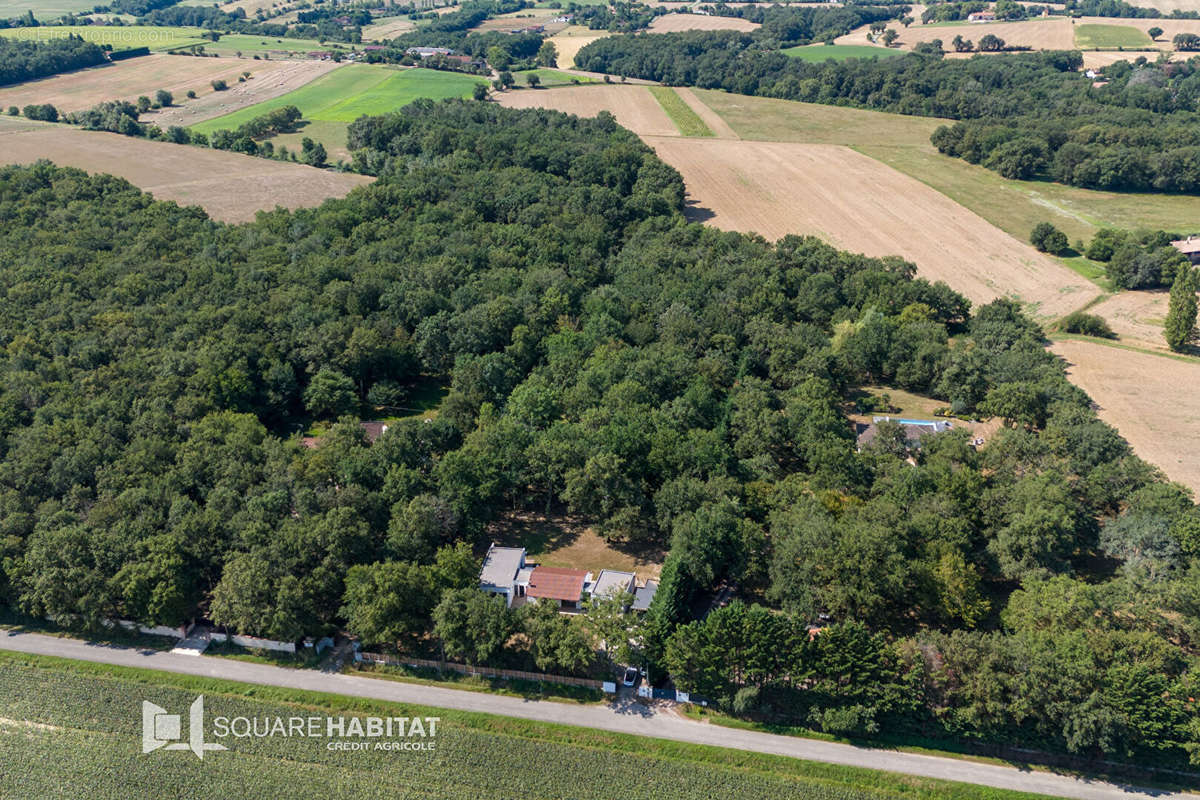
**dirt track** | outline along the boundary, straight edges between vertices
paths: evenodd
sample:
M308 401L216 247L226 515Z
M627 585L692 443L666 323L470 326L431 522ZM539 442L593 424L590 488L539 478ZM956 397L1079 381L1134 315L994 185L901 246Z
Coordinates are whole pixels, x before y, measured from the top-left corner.
M1200 458L1195 457L1200 439L1200 405L1195 398L1195 387L1200 386L1200 364L1083 341L1065 340L1053 343L1052 351L1066 359L1069 365L1068 374L1098 405L1100 417L1115 427L1129 442L1139 456L1163 469L1169 477L1200 492Z
M693 14L673 14L656 17L649 27L650 33L666 33L693 30L730 30L748 32L758 29L761 25L736 17L713 16Z
M156 89L165 89L173 94L177 103L186 104L186 90L195 90L202 101L214 93L210 81L223 78L231 86L247 87L245 91L255 91L266 85L273 85L284 76L294 73L298 66L314 67L335 66L330 64L223 58L203 58L162 54L145 56L29 82L0 90L0 107L48 102L63 112L83 110L103 101L123 99L133 102L140 94L153 98ZM238 84L237 79L244 71L252 72L252 78L244 84Z
M343 196L355 187L371 182L366 176L335 172L222 151L147 140L108 133L84 131L67 126L0 119L0 163L21 164L47 159L61 166L71 166L97 173L107 173L122 177L161 200L171 200L183 205L200 205L215 219L230 222L252 220L257 210L269 210L281 205L290 208L316 206L328 198Z

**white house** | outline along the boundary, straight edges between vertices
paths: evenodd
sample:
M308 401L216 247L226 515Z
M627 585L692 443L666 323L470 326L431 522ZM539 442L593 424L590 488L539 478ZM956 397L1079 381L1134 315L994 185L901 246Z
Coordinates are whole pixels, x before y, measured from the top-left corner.
M484 559L479 578L480 589L487 592L503 595L507 605L511 607L515 598L523 594L519 574L526 569L525 548L499 547L492 543Z

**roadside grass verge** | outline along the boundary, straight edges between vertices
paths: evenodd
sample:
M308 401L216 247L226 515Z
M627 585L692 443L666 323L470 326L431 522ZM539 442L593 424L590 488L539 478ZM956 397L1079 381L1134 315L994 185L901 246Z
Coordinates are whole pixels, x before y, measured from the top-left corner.
M670 87L652 86L648 89L684 137L713 137L714 133L687 103Z
M477 675L468 675L450 670L442 671L433 668L376 664L364 662L349 667L348 673L401 682L526 698L580 704L592 704L604 701L606 696L602 691L580 686L516 679L493 679Z
M146 782L165 796L178 787L192 797L267 797L272 788L300 778L310 790L372 787L364 796L383 797L406 789L418 796L458 797L509 796L508 790L527 789L526 797L586 797L617 796L642 798L781 797L814 800L1034 800L1042 796L757 753L526 720L252 684L0 651L0 716L17 722L14 731L7 722L0 726L0 758L23 765L19 779L26 795L53 786L68 791L86 786L93 800L130 796ZM416 754L327 753L325 747L303 739L269 737L250 740L225 740L232 752L213 754L202 762L187 753L146 756L139 753L139 704L143 698L172 710L186 708L198 693L204 695L208 713L293 717L304 710L342 715L439 717L436 754L427 760ZM536 763L554 767L534 770Z

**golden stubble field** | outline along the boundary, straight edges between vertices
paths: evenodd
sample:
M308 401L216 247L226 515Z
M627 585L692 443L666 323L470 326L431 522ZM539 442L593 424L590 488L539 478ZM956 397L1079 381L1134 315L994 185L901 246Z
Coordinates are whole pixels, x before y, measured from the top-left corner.
M61 112L79 111L109 100L133 100L142 95L153 97L156 90L164 89L174 94L176 104L211 101L210 95L232 95L235 89L249 96L280 89L274 96L288 90L279 86L301 80L306 83L335 65L329 62L270 61L230 58L214 58L153 54L141 57L55 76L0 89L0 107L47 103L54 105ZM225 80L231 89L224 93L215 93L210 83L216 79ZM243 84L238 84L238 77L248 70L252 77ZM188 90L197 91L197 101L188 101L185 96ZM250 101L258 102L266 96Z
M313 207L330 198L343 196L355 187L372 182L368 176L336 172L205 148L183 146L100 132L84 131L71 127L0 118L0 164L28 164L44 158L58 165L76 167L94 173L107 173L124 178L158 199L203 207L213 218L231 223L252 220L259 209Z
M760 25L738 17L713 16L687 13L671 13L655 18L648 28L651 33L667 33L694 30L710 31L715 30L730 30L748 32L758 29Z
M1099 288L926 185L852 149L840 145L736 140L732 138L684 138L646 88L627 86L592 86L507 93L499 101L513 107L544 107L587 116L609 109L621 124L639 134L666 161L683 174L693 217L723 229L758 233L773 240L790 233L817 235L845 249L877 256L896 254L914 262L923 277L945 281L977 303L1000 297L1020 297L1039 318L1054 319L1080 307L1100 294ZM704 104L689 90L679 96L699 111Z
M1200 437L1200 403L1196 399L1196 387L1200 386L1200 361L1187 361L1080 340L1061 340L1053 343L1051 350L1067 362L1069 378L1092 398L1102 419L1111 424L1126 438L1140 457L1158 466L1172 479L1200 492L1200 459L1196 455Z
M574 60L576 55L583 47L592 42L608 36L608 32L592 30L584 26L572 25L548 38L555 46L558 53L557 64L560 68L569 69L574 67Z

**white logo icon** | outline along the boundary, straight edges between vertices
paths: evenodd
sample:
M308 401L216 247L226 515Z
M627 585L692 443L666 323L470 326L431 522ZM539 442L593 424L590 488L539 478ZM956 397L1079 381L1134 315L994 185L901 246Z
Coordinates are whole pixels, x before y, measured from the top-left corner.
M142 702L142 750L144 754L160 749L173 750L190 750L202 760L206 751L226 750L225 745L204 742L204 699L201 694L190 707L189 726L189 742L175 741L182 738L181 715L167 713L165 709L147 701Z

